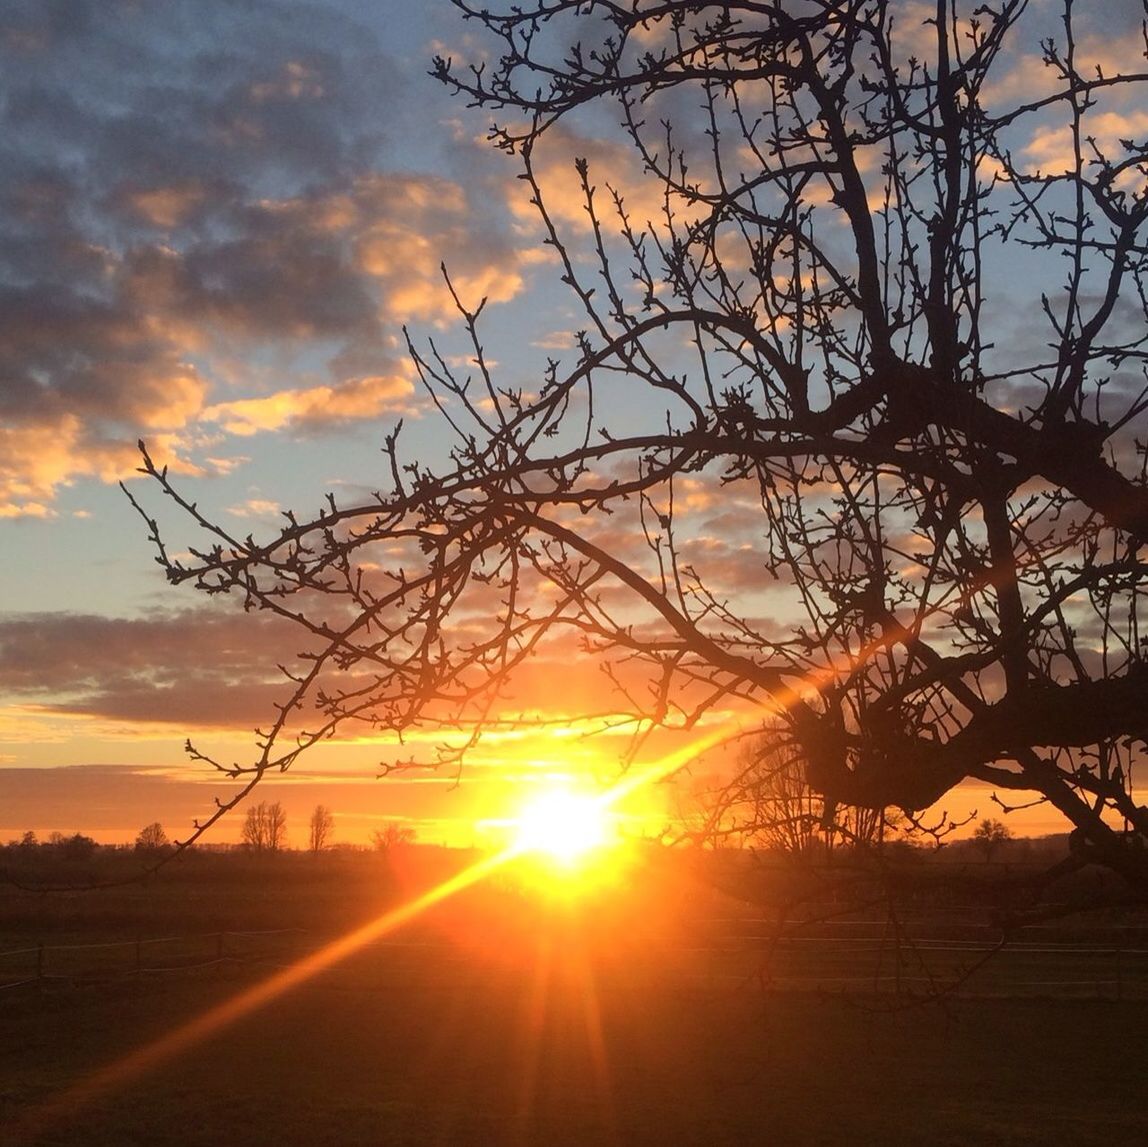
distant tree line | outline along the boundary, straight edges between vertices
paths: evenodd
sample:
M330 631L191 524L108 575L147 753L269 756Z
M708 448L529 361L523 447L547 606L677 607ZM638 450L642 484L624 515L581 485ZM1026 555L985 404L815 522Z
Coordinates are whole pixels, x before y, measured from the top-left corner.
M281 801L261 801L248 808L241 830L239 847L251 853L270 854L288 850L288 817ZM8 841L7 850L26 855L48 854L70 860L88 860L99 848L124 849L121 845L101 845L93 838L79 832L70 835L53 830L43 842L34 830L27 830L19 837ZM307 851L318 854L334 847L335 815L329 807L321 803L314 807L308 822ZM162 823L156 820L141 828L130 848L136 853L150 858L165 857L175 852L178 845L170 839ZM370 833L369 847L375 851L384 852L416 842L417 833L413 825L393 819Z
M17 840L10 840L7 847L11 850L24 853L47 852L68 860L83 860L91 857L100 846L96 840L79 832L69 835L59 831L52 831L45 841L41 842L34 830L28 830Z

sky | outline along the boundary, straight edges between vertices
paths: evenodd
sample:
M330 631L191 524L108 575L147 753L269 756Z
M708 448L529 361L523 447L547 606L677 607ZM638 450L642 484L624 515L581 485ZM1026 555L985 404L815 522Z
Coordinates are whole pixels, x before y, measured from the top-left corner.
M428 75L434 54L466 49L466 36L449 5L359 0L135 3L127 0L2 1L0 8L0 792L0 841L24 832L86 831L104 840L130 840L142 825L159 818L176 837L228 787L184 755L184 741L242 760L282 686L276 664L296 639L273 623L169 589L120 480L137 486L138 438L232 528L255 532L275 526L282 508L315 509L327 490L349 498L378 484L384 432L402 418L413 453L433 437L402 339L404 325L450 348L457 324L439 265L446 258L459 296L490 301L493 335L521 329L522 309L559 296L538 274L543 258L512 166L484 145L485 124ZM336 838L360 840L385 818L412 818L425 838L467 843L479 821L507 816L517 768L546 773L588 753L578 746L538 761L503 752L497 768L457 789L453 777L374 778L388 754L375 745L343 744L266 791L286 804L301 844L309 811L320 801L336 812ZM550 330L542 323L516 368L528 376L543 360ZM239 826L224 823L211 839L234 839Z
M382 482L383 434L402 418L409 448L433 454L437 432L406 353L403 327L455 354L464 345L439 266L445 258L460 297L488 300L484 333L509 384L533 385L547 357L571 346L572 313L512 162L486 146L484 113L467 108L427 74L433 56L471 53L470 34L447 3L391 0L0 0L0 841L27 831L86 831L104 841L126 840L157 818L177 837L227 786L183 753L187 737L219 757L251 758L252 732L283 692L276 664L296 639L273 621L167 586L140 520L117 483L141 491L135 442L142 437L206 510L242 533L273 529L285 507L314 512L328 490L348 499ZM467 843L508 813L518 789L557 769L597 774L611 754L572 734L527 746L496 742L461 786L431 773L376 780L390 749L360 740L334 744L265 792L288 805L295 843L304 843L308 810L322 801L336 812L336 839L361 840L384 819L410 818L425 839ZM724 548L731 580L758 576L735 506L709 506L701 540ZM1105 4L1091 43L1114 42L1137 27L1139 3ZM1035 55L1019 60L1010 82L1021 92L1042 82ZM555 184L554 208L572 227L583 225L578 205ZM620 163L606 140L577 142L600 164ZM670 811L670 796L649 795L649 824ZM954 813L988 807L984 791L960 797ZM236 839L238 822L220 826L209 839ZM1032 138L1034 163L1057 142Z

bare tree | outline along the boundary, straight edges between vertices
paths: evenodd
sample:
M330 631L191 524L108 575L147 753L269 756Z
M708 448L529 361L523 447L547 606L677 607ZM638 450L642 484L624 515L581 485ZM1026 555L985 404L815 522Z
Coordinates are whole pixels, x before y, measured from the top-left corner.
M700 795L705 807L704 823L695 835L721 842L731 842L795 856L823 856L833 847L863 848L879 844L900 819L895 810L844 806L827 815L824 797L809 784L804 756L778 723L751 737L738 753L732 775L713 777L709 791Z
M137 852L154 853L160 852L168 848L170 844L167 834L160 822L154 822L145 826L137 835L135 842L135 848Z
M241 835L242 843L256 853L281 851L286 845L286 815L280 802L271 802L261 801L247 809Z
M823 828L824 803L805 780L803 761L781 737L777 728L752 737L738 752L732 775L710 774L706 789L693 795L702 805L704 817L691 835L704 842L756 847L775 852L805 857L825 848L827 841Z
M1148 674L1142 629L1148 513L1145 456L1147 149L1121 117L1145 101L1144 65L1087 59L1071 2L1050 26L1026 0L919 5L863 0L775 3L527 2L497 10L456 3L492 56L460 66L438 59L436 76L498 119L490 138L517 163L542 233L581 316L569 359L548 361L527 389L498 381L479 335L481 303L457 299L470 358L409 342L421 380L453 441L449 457L424 462L408 455L400 426L386 438L389 484L359 505L328 505L257 541L209 520L144 453L143 469L206 539L187 560L164 548L158 523L145 514L168 577L296 621L314 640L249 765L218 767L253 783L339 730L364 725L381 734L438 724L445 732L441 761L457 766L485 729L530 720L509 694L523 665L548 655L567 665L574 649L601 663L616 691L600 722L634 729L633 753L652 727L702 731L740 709L784 724L829 822L845 807L921 814L966 778L1056 808L1075 828L1081 851L1148 891L1148 814L1132 788L1132 767L1148 733ZM1039 92L1011 81L1037 58Z
M322 852L330 844L334 826L334 818L329 808L322 804L318 804L313 811L309 823L309 850L314 853Z
M992 857L1012 836L1011 830L997 818L984 818L977 825L973 834L973 841L982 852L987 863Z
M397 821L389 821L380 829L371 830L371 841L375 850L381 852L390 852L396 848L413 844L417 835L413 827Z
M48 843L55 853L66 860L73 861L87 860L95 854L99 847L95 839L79 832L74 833L70 836L58 831L54 831L49 834Z

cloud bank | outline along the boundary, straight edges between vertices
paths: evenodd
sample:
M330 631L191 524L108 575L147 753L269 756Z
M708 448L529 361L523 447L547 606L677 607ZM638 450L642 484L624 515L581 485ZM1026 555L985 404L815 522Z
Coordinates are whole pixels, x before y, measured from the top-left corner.
M143 435L159 459L192 474L225 466L231 438L266 432L315 433L410 410L413 388L399 333L404 321L440 322L451 310L438 264L446 252L462 295L506 301L521 291L523 256L512 240L499 197L438 172L413 169L391 127L416 78L428 84L421 42L390 43L338 9L285 0L200 0L147 5L120 0L26 0L3 6L0 22L0 516L47 515L60 488L81 479L113 480L136 466L135 440Z

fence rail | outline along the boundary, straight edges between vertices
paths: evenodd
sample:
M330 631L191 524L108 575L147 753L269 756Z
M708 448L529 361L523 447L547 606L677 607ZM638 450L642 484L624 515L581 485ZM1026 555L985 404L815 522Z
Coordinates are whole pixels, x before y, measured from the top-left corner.
M769 936L749 926L699 930L698 943L652 952L641 969L631 962L614 966L617 974L646 974L662 965L701 985L754 983L776 990L883 993L953 990L957 995L1020 997L1046 995L1075 998L1148 999L1148 949L1139 935L1128 943L1054 942L1042 937L999 946L986 940L922 938L895 945L877 935L804 936L787 934ZM278 969L317 950L325 940L301 929L235 931L69 944L38 944L0 951L0 991L24 987L123 981L192 972L228 965ZM434 981L466 967L472 976L480 972L470 956L449 942L392 938L373 942L347 962L326 970L322 982L365 988Z
M270 954L271 938L277 956L284 955L285 940L307 937L301 928L255 931L224 931L186 936L171 936L66 944L41 944L0 951L0 991L35 984L105 981L152 974L187 972L218 965L264 959Z

